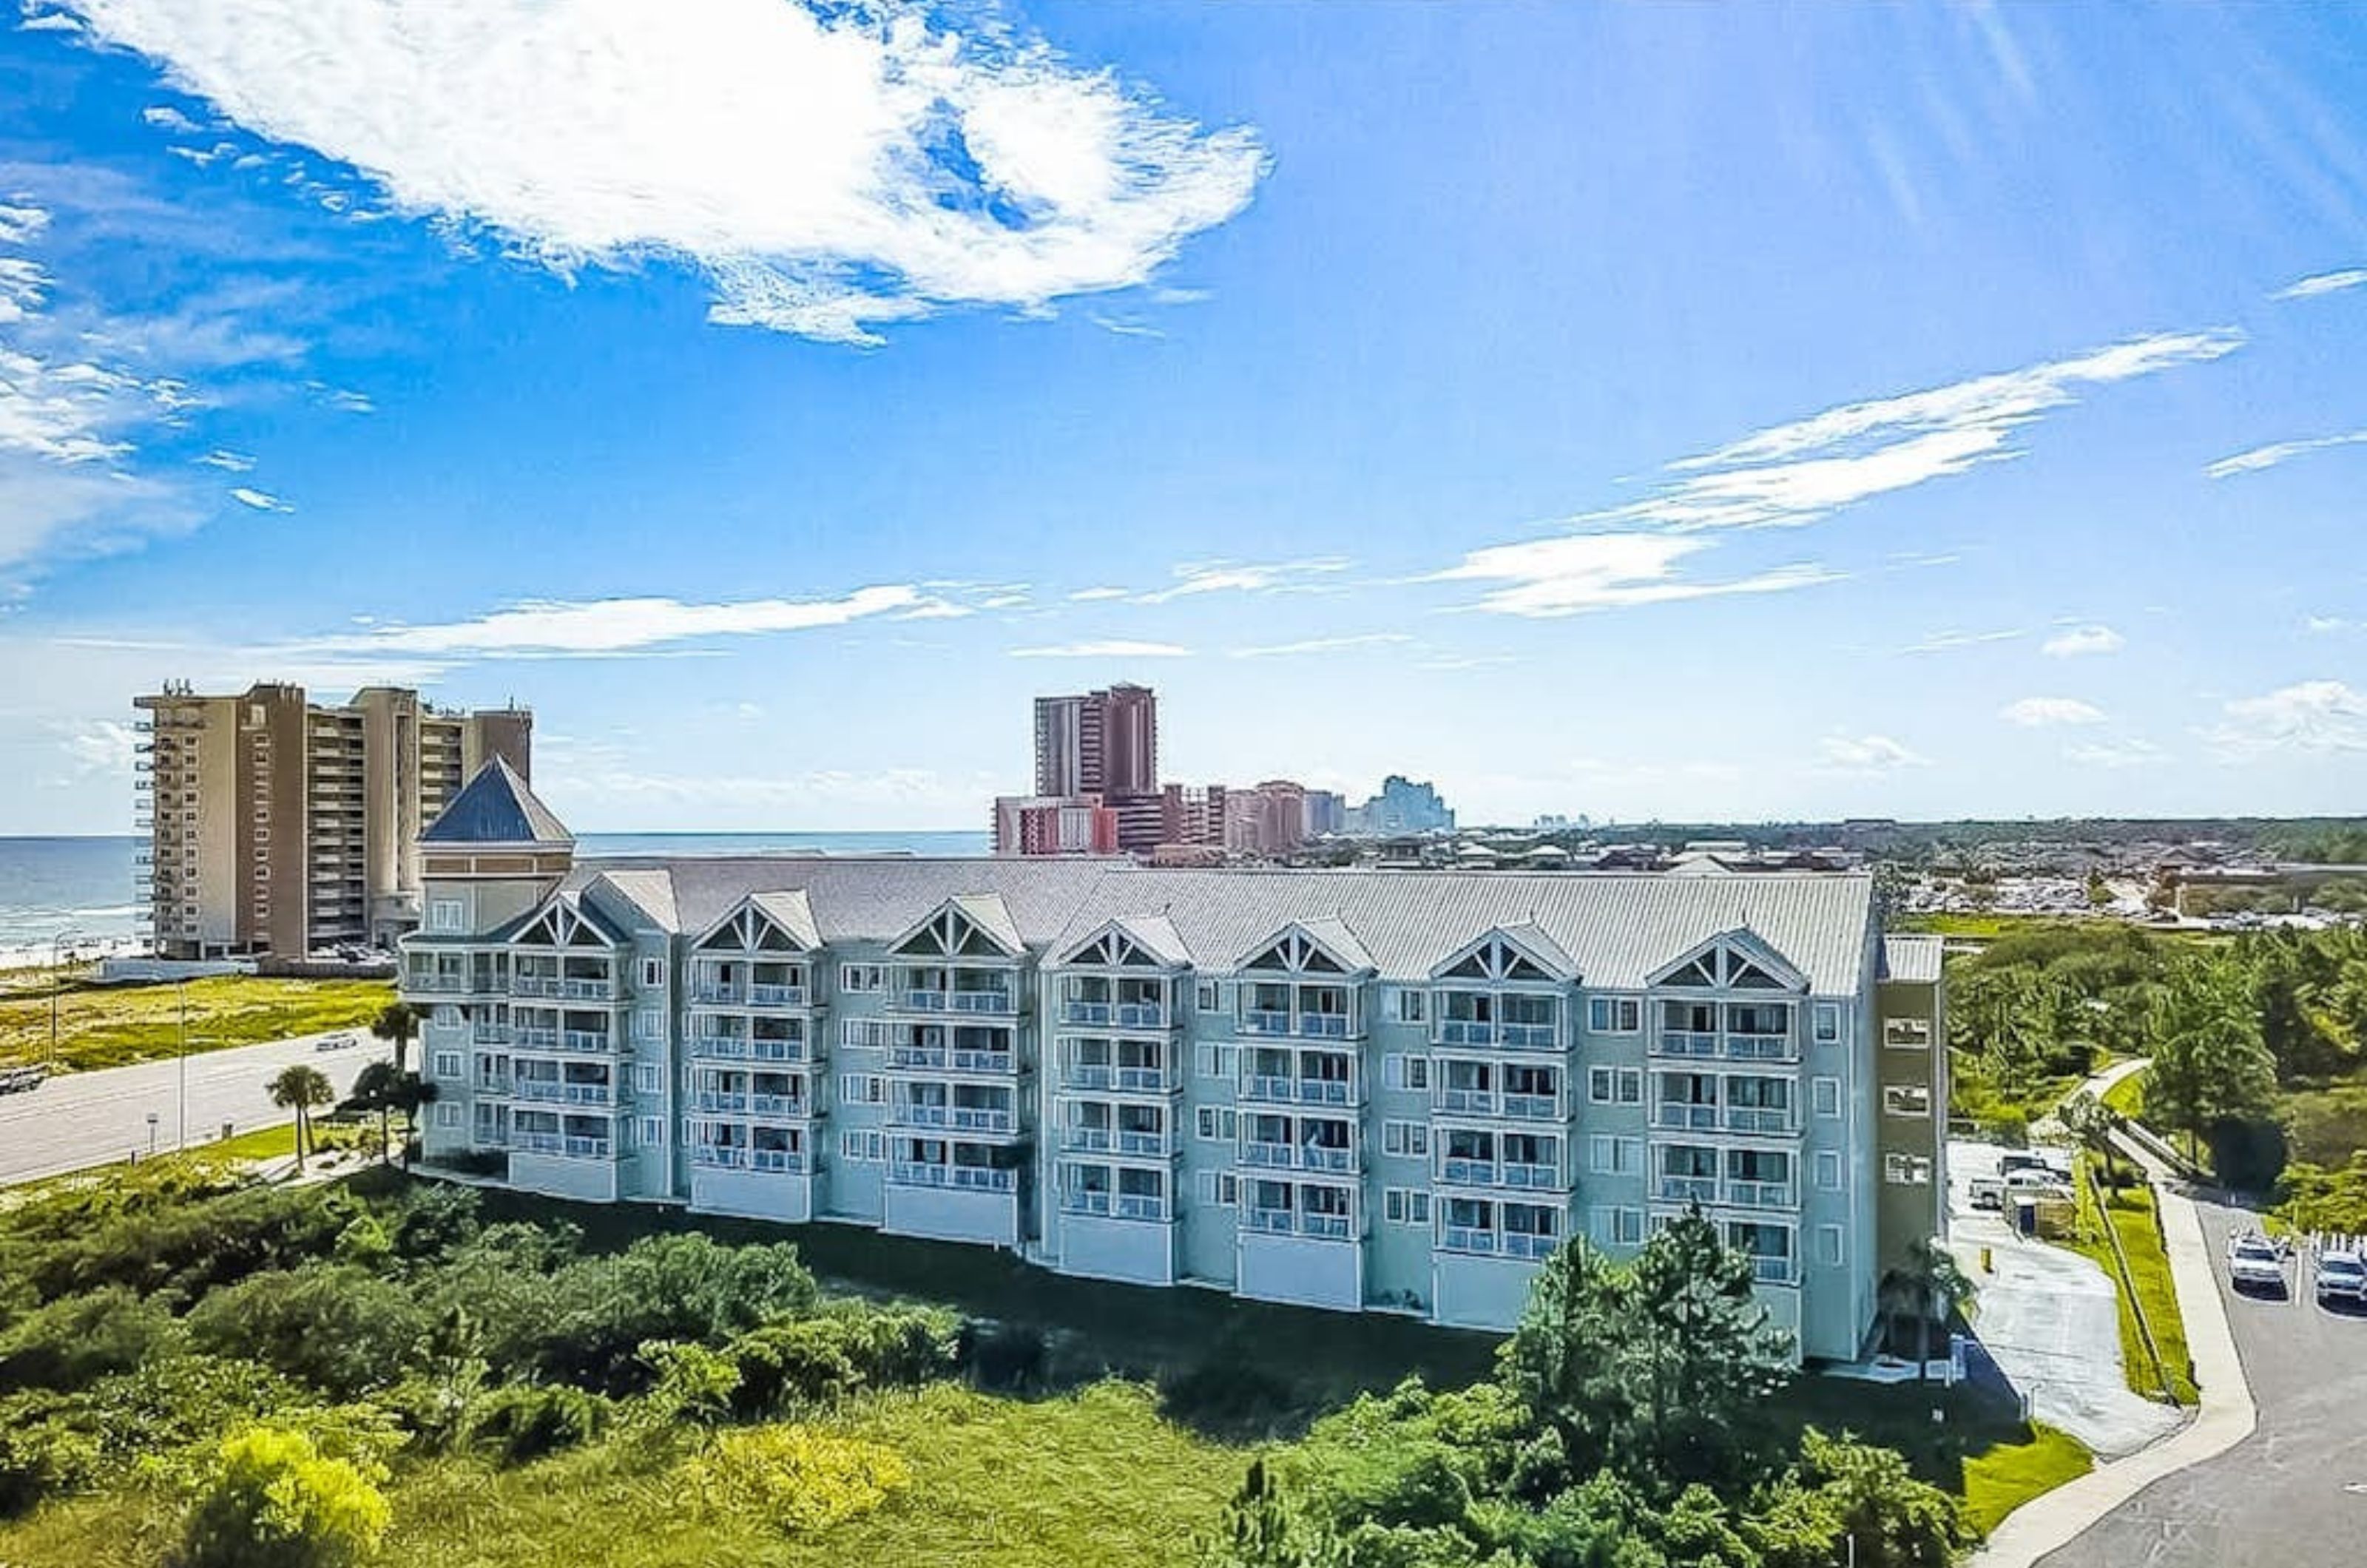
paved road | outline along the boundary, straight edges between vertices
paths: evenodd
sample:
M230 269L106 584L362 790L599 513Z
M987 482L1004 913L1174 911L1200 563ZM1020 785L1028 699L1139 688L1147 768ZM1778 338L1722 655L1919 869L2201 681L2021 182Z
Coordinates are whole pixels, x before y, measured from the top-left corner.
M182 1064L171 1059L106 1070L61 1075L30 1092L0 1096L0 1185L126 1158L150 1147L149 1114L156 1114L155 1148L172 1149L180 1136ZM322 1067L341 1098L365 1063L388 1055L388 1047L364 1034L361 1046L326 1053L315 1049L319 1035L189 1055L187 1059L187 1134L192 1146L216 1139L226 1122L243 1132L292 1120L270 1103L266 1085L280 1067L299 1060Z
M1949 1142L1950 1247L1979 1288L1974 1333L2012 1386L2029 1395L2033 1417L2076 1437L2106 1459L2135 1451L2177 1429L2180 1419L2176 1410L2133 1393L2124 1378L2114 1284L2098 1265L2079 1254L2019 1235L1999 1213L1971 1207L1970 1180L1997 1171L1998 1146L1965 1140ZM1986 1274L1979 1269L1984 1247L1995 1270Z
M2331 1312L2315 1304L2303 1265L2288 1265L2293 1285L2282 1300L2237 1294L2227 1284L2223 1266L2214 1271L2259 1416L2256 1433L2224 1454L2156 1483L2043 1562L2046 1568L2308 1568L2367 1559L2367 1314ZM2196 1206L2215 1260L2232 1230L2251 1228L2250 1215L2200 1201Z

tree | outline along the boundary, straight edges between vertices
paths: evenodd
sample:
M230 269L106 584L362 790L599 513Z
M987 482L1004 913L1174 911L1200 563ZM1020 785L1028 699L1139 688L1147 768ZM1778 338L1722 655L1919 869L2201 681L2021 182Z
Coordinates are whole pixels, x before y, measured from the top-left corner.
M1223 1526L1202 1555L1208 1568L1348 1568L1350 1555L1332 1532L1302 1517L1274 1483L1263 1458L1251 1461L1242 1485L1227 1507Z
M2260 1038L2259 1019L2242 971L2220 962L2196 959L2176 969L2156 999L2151 1066L2146 1089L2147 1112L2169 1130L2186 1134L2190 1140L2208 1134L2220 1123L2265 1117L2273 1106L2277 1089L2274 1062Z
M1952 1254L1935 1241L1927 1238L1909 1243L1901 1264L1886 1270L1878 1283L1877 1294L1881 1311L1894 1326L1900 1318L1910 1318L1918 1324L1919 1381L1927 1381L1933 1326L1942 1325L1974 1299L1976 1287L1962 1271Z
M316 1068L300 1062L284 1068L269 1081L268 1089L273 1105L295 1111L297 1134L297 1168L300 1171L310 1146L311 1113L314 1109L334 1102L334 1091L328 1078Z
M392 1064L398 1074L405 1070L408 1047L416 1037L420 1018L418 1010L406 1002L395 1001L388 1004L370 1023L369 1031L375 1038L391 1043L393 1047Z
M175 1568L347 1568L374 1555L390 1520L391 1509L377 1483L384 1479L383 1466L323 1456L310 1438L299 1432L258 1426L224 1439L214 1468L188 1518Z
M2083 1088L2064 1102L2056 1115L2066 1130L2096 1159L2108 1176L2112 1171L2114 1154L2112 1137L2124 1122L2120 1113Z
M373 1061L364 1066L357 1074L352 1090L343 1105L345 1110L376 1114L379 1124L378 1144L380 1161L384 1163L389 1141L389 1119L391 1111L403 1102L402 1086L407 1076L391 1061Z
M1755 1269L1750 1256L1724 1247L1712 1223L1694 1212L1666 1225L1629 1264L1612 1264L1579 1237L1546 1260L1514 1333L1499 1350L1499 1378L1557 1440L1571 1478L1605 1467L1675 1487L1693 1481L1718 1484L1750 1479L1767 1455L1760 1451L1765 1404L1792 1377L1789 1337L1772 1325L1754 1293Z

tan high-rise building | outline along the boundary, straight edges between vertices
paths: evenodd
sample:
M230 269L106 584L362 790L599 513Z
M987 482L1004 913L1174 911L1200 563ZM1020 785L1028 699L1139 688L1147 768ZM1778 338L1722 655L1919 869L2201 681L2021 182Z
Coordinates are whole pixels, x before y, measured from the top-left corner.
M367 687L343 705L310 705L300 686L261 683L238 695L199 695L185 685L139 697L138 826L149 840L140 861L144 920L157 954L183 958L262 953L299 956L323 946L387 944L419 923L418 838L484 761L499 756L523 777L530 772L532 713L517 708L470 713L440 711L408 689Z
M1158 794L1156 696L1150 688L1123 683L1082 694L1038 697L1035 705L1036 794L1042 796L1104 795L1113 797Z

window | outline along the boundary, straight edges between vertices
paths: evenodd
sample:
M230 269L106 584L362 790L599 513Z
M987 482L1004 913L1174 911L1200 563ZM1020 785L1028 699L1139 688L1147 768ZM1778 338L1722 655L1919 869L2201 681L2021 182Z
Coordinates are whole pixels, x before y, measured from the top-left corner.
M1589 1000L1589 1029L1596 1033L1633 1033L1640 1031L1641 1003L1637 998L1595 997Z
M1884 1176L1886 1182L1899 1185L1929 1185L1932 1179L1932 1161L1927 1157L1891 1152L1884 1156Z
M1840 1115L1840 1086L1838 1077L1819 1077L1812 1079L1812 1111L1817 1117L1836 1118Z
M1238 1126L1237 1112L1231 1109L1217 1107L1198 1107L1195 1111L1195 1134L1200 1140L1229 1143L1236 1140Z
M657 958L645 958L641 960L640 981L641 987L646 990L663 990L666 983L666 973L664 962Z
M459 1080L463 1075L462 1055L457 1051L439 1051L435 1054L433 1075L436 1078L446 1080Z
M1822 1224L1817 1230L1817 1260L1821 1266L1839 1267L1843 1261L1843 1230L1840 1224Z
M1639 1068L1594 1067L1589 1070L1589 1100L1597 1104L1641 1105L1643 1100L1643 1073Z
M466 930L465 902L461 900L450 899L436 899L430 902L428 926L429 931L442 932L459 932Z
M663 1147L664 1142L664 1124L662 1118L652 1116L646 1116L640 1119L640 1142L643 1146L652 1148Z
M853 1163L878 1163L885 1158L885 1134L878 1131L843 1130L840 1134L839 1150L842 1159Z
M1238 1046L1203 1042L1195 1047L1195 1073L1201 1077L1213 1080L1229 1081L1238 1077Z
M1633 1175L1642 1171L1644 1145L1642 1140L1597 1134L1589 1138L1589 1167L1595 1174Z
M1590 1229L1597 1245L1628 1247L1642 1245L1645 1232L1645 1213L1640 1209L1622 1207L1593 1208L1590 1215Z
M1383 1066L1384 1087L1392 1089L1415 1092L1427 1092L1430 1086L1430 1059L1426 1056L1405 1054L1394 1054L1385 1056Z
M1198 981L1195 987L1195 1003L1198 1011L1212 1013L1222 1010L1220 986L1217 982L1211 980Z
M1899 1049L1928 1049L1931 1042L1931 1021L1920 1018L1889 1018L1884 1021L1884 1035L1886 1047Z
M651 1094L659 1092L662 1087L661 1068L655 1063L639 1063L634 1067L634 1087L638 1093Z
M1202 1204L1222 1207L1232 1207L1238 1203L1238 1179L1234 1172L1207 1170L1197 1174L1197 1190Z
M1884 1111L1889 1115L1908 1118L1928 1118L1931 1113L1931 1102L1930 1087L1920 1085L1886 1085L1883 1089Z
M1426 992L1415 987L1399 987L1396 993L1397 1006L1397 1016L1401 1022L1422 1022L1426 1016Z
M847 1019L841 1021L841 1041L844 1045L854 1048L886 1049L891 1042L894 1026L889 1021L867 1019Z
M844 1073L839 1077L839 1099L843 1105L873 1105L884 1103L886 1099L886 1080L882 1076L875 1074Z
M431 1014L431 1021L436 1027L447 1029L459 1027L463 1021L460 1010L456 1003L436 1003Z
M1840 1010L1838 1004L1830 1002L1815 1003L1812 1012L1812 1027L1815 1043L1821 1045L1837 1043L1840 1037Z
M1837 1151L1820 1150L1815 1155L1815 1181L1818 1188L1826 1190L1838 1190L1841 1185L1842 1158Z
M885 988L884 966L878 964L847 964L842 965L840 970L839 987L842 991L854 993L880 991Z
M1388 1187L1384 1193L1384 1220L1388 1223L1411 1226L1428 1226L1432 1218L1432 1195L1424 1190Z
M639 1039L654 1042L662 1040L664 1032L663 1013L658 1009L643 1009L636 1011L634 1021L634 1032Z
M435 1106L436 1125L442 1128L452 1128L460 1125L460 1108L458 1104L444 1103Z
M1388 1120L1383 1123L1383 1151L1385 1155L1401 1157L1426 1158L1429 1152L1429 1128L1426 1122L1400 1120Z

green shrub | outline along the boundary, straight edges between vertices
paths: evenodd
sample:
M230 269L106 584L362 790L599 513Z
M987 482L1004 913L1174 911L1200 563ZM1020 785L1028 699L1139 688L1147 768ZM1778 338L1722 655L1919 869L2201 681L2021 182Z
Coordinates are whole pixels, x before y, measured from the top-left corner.
M571 1387L512 1384L495 1390L483 1399L472 1427L477 1437L492 1445L505 1464L518 1464L591 1441L609 1424L614 1408L606 1399Z
M207 1296L188 1316L188 1330L199 1349L258 1361L343 1400L399 1381L431 1328L430 1320L410 1292L397 1283L347 1265L314 1265L292 1272L266 1271Z
M58 1420L39 1418L34 1406L19 1401L0 1402L0 1520L20 1517L50 1498L87 1483L98 1472L101 1457L97 1439Z
M753 1514L789 1532L818 1531L874 1511L909 1481L908 1468L894 1449L796 1426L774 1426L725 1431L678 1469L682 1486L716 1510Z
M122 1286L109 1286L86 1295L69 1296L31 1312L0 1336L0 1388L78 1388L102 1377L133 1369L149 1359L176 1349L184 1337L181 1326L161 1303L143 1300Z
M263 1426L234 1435L222 1442L215 1465L189 1516L174 1568L345 1568L375 1555L391 1512L377 1483L386 1479L382 1468L322 1455L311 1439L300 1433Z
M960 1329L958 1315L940 1309L855 1306L768 1325L733 1341L726 1349L740 1372L731 1407L742 1416L770 1415L833 1403L861 1389L917 1385L949 1374L955 1369Z

